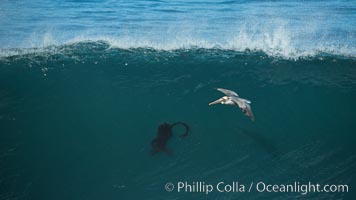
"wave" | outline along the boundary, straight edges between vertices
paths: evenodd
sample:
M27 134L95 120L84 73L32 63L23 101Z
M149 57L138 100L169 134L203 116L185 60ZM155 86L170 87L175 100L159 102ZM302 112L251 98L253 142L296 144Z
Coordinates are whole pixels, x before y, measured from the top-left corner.
M337 47L339 46L321 46L306 50L302 50L288 47L283 41L276 42L273 40L261 42L254 40L256 41L250 43L245 40L236 39L229 43L224 44L220 43L212 43L202 40L185 39L184 42L173 41L168 43L159 43L147 40L136 40L128 38L118 39L103 37L104 38L86 39L77 39L69 41L63 44L49 43L40 47L28 48L6 48L0 49L0 58L5 58L13 56L18 56L32 54L47 54L62 53L67 50L73 49L79 46L89 49L93 46L102 45L103 48L112 49L123 49L127 50L138 49L147 49L159 51L193 50L198 49L214 50L231 51L243 53L261 53L271 57L274 57L284 59L293 59L291 60L328 56L332 56L348 58L352 59L356 58L356 54L353 49L347 46ZM82 50L78 49L76 50L80 51Z
M104 35L98 35L87 32L78 34L70 33L59 33L54 30L40 34L32 34L20 44L15 44L5 47L0 48L0 57L4 57L34 53L38 53L54 51L55 52L64 47L70 47L79 43L87 43L90 49L90 44L99 43L105 43L109 48L130 49L142 48L167 51L171 51L183 49L213 49L230 50L238 52L262 52L269 56L290 59L296 59L306 57L312 57L324 54L330 54L339 56L356 58L356 47L352 41L353 35L349 35L349 40L345 40L335 37L331 40L312 32L314 30L300 31L297 34L281 22L279 23L275 22L274 24L283 24L281 25L242 25L234 31L230 29L227 34L223 32L217 33L207 33L207 35L198 30L190 30L193 28L181 27L181 31L174 28L164 31L148 31L143 35L141 31L137 32L132 32Z
M312 56L307 56L295 58L289 57L270 56L265 51L251 51L249 50L241 51L222 49L217 47L207 48L190 47L185 49L159 50L152 48L142 48L138 46L134 48L124 48L114 47L113 44L106 41L85 41L57 46L54 45L42 48L24 49L13 49L12 55L0 58L0 69L9 69L5 66L28 67L34 69L39 69L44 76L54 71L84 64L87 67L91 67L103 69L113 66L118 66L122 67L133 66L139 67L142 72L146 71L149 67L145 67L152 65L159 70L168 67L174 68L179 66L179 69L189 68L202 69L207 66L218 66L225 80L241 70L245 72L254 74L254 79L276 85L283 85L294 81L314 85L326 85L347 90L355 88L355 67L356 57L348 57L343 55L331 54L323 52ZM166 77L158 79L162 82L177 82L182 78L191 77L189 73L168 78ZM198 90L200 84L193 90ZM156 84L156 81L149 84ZM261 87L265 87L263 83Z
M85 6L75 6L70 14L66 15L63 11L58 11L61 20L49 21L43 25L41 19L31 22L32 18L26 19L29 27L22 27L17 21L13 21L13 25L8 30L5 25L3 32L12 31L0 39L0 56L4 57L26 53L46 51L51 47L68 46L76 43L105 41L112 48L128 49L137 48L148 48L167 51L198 48L231 50L239 52L263 52L270 56L291 59L313 56L326 53L341 56L356 57L356 33L352 25L353 14L341 14L333 10L343 9L352 5L344 2L335 7L334 3L321 6L319 2L312 2L308 4L285 2L280 3L260 1L246 1L238 2L226 0L217 3L226 6L216 6L217 2L184 2L177 4L168 4L163 1L159 4L134 2L127 5L119 3L114 5L104 3L98 4L95 10L89 9ZM128 12L121 16L120 10L142 8L143 4L148 7L146 12ZM38 7L39 11L47 11L48 7ZM89 21L84 21L88 16L88 12L93 14ZM242 4L233 8L230 4ZM57 9L58 5L54 4L53 10Z

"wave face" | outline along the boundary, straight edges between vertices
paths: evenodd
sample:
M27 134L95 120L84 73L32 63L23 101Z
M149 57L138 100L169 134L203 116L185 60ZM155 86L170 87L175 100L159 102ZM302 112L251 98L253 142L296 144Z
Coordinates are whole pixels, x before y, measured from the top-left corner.
M13 48L20 52L23 48L41 48L53 45L64 45L76 42L105 40L114 47L123 48L153 48L159 50L172 50L195 47L202 48L217 48L240 51L262 51L271 56L280 56L290 58L297 58L303 56L311 56L321 53L329 53L339 55L356 57L356 14L356 1L277 1L215 1L211 0L205 1L196 0L168 1L163 0L155 1L103 1L55 1L37 0L19 2L3 1L0 16L0 40L1 54L6 56L14 52Z
M69 45L49 47L44 51L9 56L0 58L0 199L170 199L235 199L283 199L296 198L321 199L354 199L356 156L355 142L356 116L356 61L352 58L324 54L307 58L294 60L272 57L263 52L242 52L218 49L185 49L166 51L147 48L127 49L112 48L107 42L85 42ZM211 183L238 181L243 184L260 181L272 184L290 184L297 180L301 183L348 184L350 189L348 193L313 193L306 196L299 193L212 193L208 195L200 193L166 193L163 188L167 181L203 181ZM155 136L159 123L183 121L190 125L191 133L187 138L180 140L175 135L168 144L174 153L171 157L161 154L150 157L150 142ZM215 87L222 87L235 90L240 96L251 100L256 121L252 123L236 108L219 105L209 107L208 103L222 96ZM176 127L175 134L183 130Z

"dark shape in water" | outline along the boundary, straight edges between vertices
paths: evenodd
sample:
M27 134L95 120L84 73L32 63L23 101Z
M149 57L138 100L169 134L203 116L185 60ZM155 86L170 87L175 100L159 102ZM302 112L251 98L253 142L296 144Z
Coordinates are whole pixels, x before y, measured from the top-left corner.
M268 153L272 155L273 157L277 157L279 153L277 147L267 138L261 134L260 133L245 129L241 127L238 128L240 129L238 129L240 133L248 137L254 141L256 143L263 149Z
M186 131L185 133L180 135L180 137L185 137L187 136L189 131L189 127L186 123L182 122L177 122L172 124L166 123L160 124L158 128L157 137L151 141L152 151L151 149L151 154L154 155L159 152L162 151L166 152L169 155L173 154L172 153L166 146L166 145L168 141L172 136L173 132L172 130L174 126L178 125L182 125L185 127Z

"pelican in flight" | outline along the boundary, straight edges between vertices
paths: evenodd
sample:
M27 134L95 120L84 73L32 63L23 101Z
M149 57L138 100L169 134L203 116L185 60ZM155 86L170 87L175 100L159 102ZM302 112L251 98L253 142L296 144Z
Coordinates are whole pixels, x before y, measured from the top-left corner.
M238 106L247 117L252 121L254 121L254 116L252 112L250 104L252 102L246 99L238 97L240 96L235 92L227 89L219 88L215 88L219 91L225 94L226 95L219 99L208 104L210 105L208 106L220 103L223 104L227 105Z

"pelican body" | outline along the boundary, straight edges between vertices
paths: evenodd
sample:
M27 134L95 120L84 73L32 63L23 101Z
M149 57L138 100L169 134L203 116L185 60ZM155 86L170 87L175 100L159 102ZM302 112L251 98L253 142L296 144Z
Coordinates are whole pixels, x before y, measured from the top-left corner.
M252 121L254 121L254 116L252 112L250 104L251 104L251 101L240 97L239 96L236 92L227 89L219 88L215 88L219 91L225 94L226 95L219 99L208 104L210 105L219 104L219 103L222 104L227 105L238 106L247 117Z

